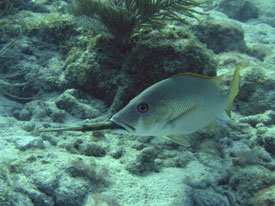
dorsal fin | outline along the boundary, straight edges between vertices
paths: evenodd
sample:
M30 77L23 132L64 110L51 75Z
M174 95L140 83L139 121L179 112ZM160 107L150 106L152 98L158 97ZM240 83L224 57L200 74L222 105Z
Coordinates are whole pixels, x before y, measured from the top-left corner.
M211 77L195 73L188 72L186 73L181 73L171 76L173 78L174 77L187 76L200 78L205 79L211 79L216 77Z
M172 78L177 77L186 76L195 77L197 78L210 80L212 82L219 88L220 88L220 84L222 80L224 77L224 75L216 76L212 77L199 74L195 73L188 72L186 73L180 73L172 76Z

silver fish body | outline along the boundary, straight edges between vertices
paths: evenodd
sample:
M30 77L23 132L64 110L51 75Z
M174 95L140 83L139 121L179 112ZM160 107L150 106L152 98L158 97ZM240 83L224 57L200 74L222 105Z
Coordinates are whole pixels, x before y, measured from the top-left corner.
M123 127L124 129L115 131L119 133L126 133L141 136L170 136L186 134L190 134L198 130L206 127L221 113L229 107L230 109L234 98L238 93L239 73L239 69L236 70L230 90L227 94L223 94L219 86L221 78L217 77L212 78L193 74L189 74L172 77L161 81L151 86L134 98L121 110L112 116L111 121Z

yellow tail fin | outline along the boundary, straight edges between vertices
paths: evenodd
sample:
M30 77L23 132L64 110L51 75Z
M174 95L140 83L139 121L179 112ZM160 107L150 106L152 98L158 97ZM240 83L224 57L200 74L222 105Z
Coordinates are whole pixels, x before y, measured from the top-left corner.
M239 90L240 73L240 67L238 67L240 66L236 67L234 74L233 79L231 83L228 95L228 107L226 111L227 115L231 118L231 112L232 106L234 99L238 94Z

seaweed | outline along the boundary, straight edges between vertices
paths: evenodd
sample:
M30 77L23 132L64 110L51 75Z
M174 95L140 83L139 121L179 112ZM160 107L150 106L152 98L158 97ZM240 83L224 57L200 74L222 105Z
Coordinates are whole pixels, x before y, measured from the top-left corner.
M24 90L27 84L27 82L10 82L1 77L0 80L0 93L12 99L20 101L28 101L32 99L33 98L20 97L15 94L13 94L16 90L20 90L18 91ZM0 58L16 44L17 38L16 38L11 41L5 46L1 49L0 50ZM18 73L14 73L14 74L10 76L6 76L7 79L15 79L19 76L22 76L22 74Z
M0 50L0 57L3 55L14 46L17 40L17 38L16 38L11 41L5 46L1 49Z
M3 16L5 16L16 13L17 12L19 8L22 3L22 0L1 0L0 3L0 17Z
M167 21L178 21L186 24L188 22L181 15L199 20L194 14L204 14L196 10L195 7L199 7L203 8L204 4L195 0L100 0L74 0L74 3L67 8L69 12L76 16L86 16L101 21L107 29L113 35L118 38L128 37L135 30L144 27L152 27L159 28L164 26Z
M33 1L25 0L0 0L0 17L8 16L9 15L14 14L22 10L30 10L34 12L41 12L41 13L45 12L49 12L47 8L42 5L38 4Z
M9 163L8 161L4 161L0 162L1 165L0 170L0 180L1 184L0 191L0 205L11 206L15 205L14 202L18 200L16 199L14 199L14 193L16 186L15 181L14 168L14 164L15 160L9 160Z
M2 0L4 1L0 1L0 16L4 16L10 13L13 13L14 11L14 3L12 1L8 0Z
M96 162L94 158L88 158L90 159L86 161L80 158L76 159L73 159L71 162L71 166L68 170L72 177L81 177L86 178L93 183L98 183L102 185L103 183L107 183L108 171L107 167L103 166L105 165L100 166L96 164Z
M9 83L9 82L4 80L0 78L0 93L1 93L5 96L11 99L22 102L27 102L33 99L34 98L28 97L21 97L15 94L14 93L15 90L24 90L25 86L26 86L27 82L17 83Z

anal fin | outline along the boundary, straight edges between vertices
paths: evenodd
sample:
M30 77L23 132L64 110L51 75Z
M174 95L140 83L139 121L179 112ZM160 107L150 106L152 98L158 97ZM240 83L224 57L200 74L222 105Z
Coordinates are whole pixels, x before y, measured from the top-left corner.
M173 135L169 135L171 136L164 136L164 138L168 139L178 144L186 146L190 146L191 145L188 138L181 135L182 136Z
M208 125L204 128L205 130L209 130L209 131L214 129L215 128L216 120L215 119L211 121L209 125Z

